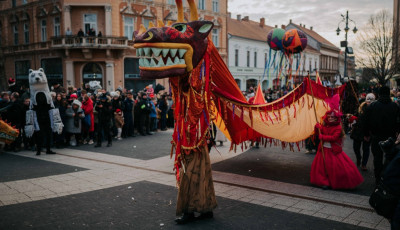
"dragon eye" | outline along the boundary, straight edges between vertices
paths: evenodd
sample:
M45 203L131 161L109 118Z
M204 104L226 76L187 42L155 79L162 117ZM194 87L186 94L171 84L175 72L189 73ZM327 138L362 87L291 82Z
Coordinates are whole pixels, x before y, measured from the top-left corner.
M180 32L183 33L185 32L187 27L186 24L174 24L176 25L173 25L171 26Z
M147 34L147 37L145 38L143 38L143 40L147 40L145 41L152 39L153 37L153 33L149 31Z

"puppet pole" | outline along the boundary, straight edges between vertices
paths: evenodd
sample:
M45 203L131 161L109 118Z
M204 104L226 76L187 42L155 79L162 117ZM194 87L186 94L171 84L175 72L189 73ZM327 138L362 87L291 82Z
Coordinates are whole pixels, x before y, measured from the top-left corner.
M360 105L357 94L356 93L351 82L351 80L349 80L350 86L351 84L352 91L354 95L357 102L359 108Z
M308 73L308 79L311 92L312 96L313 104L314 113L315 115L316 123L318 123L317 115L316 111L315 102L313 91L313 90L310 78L310 73ZM321 140L320 142L322 155L324 164L324 169L327 177L329 178L329 176L327 172L326 165L325 156L323 146L323 141ZM319 137L321 135L321 131L319 127L318 129L319 133Z

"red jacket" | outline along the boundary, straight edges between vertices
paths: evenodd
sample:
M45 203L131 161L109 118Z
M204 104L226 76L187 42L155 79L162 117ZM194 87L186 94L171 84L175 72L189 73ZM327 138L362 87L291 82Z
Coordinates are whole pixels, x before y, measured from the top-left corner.
M91 126L90 127L89 132L93 132L94 130L94 122L93 105L93 101L89 98L87 101L82 103L82 107L81 107L85 114L86 115L90 115L91 122Z
M343 141L342 134L342 127L340 123L339 124L333 125L325 125L323 126L319 124L316 124L315 128L315 132L318 133L318 128L320 128L321 132L321 133L318 138L324 142L330 142L330 143L332 147L332 152L336 154L342 152L342 145Z

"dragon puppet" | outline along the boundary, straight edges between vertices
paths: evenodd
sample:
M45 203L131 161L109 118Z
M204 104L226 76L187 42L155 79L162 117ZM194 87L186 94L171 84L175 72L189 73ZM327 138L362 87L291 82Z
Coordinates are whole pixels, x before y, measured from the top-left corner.
M202 217L212 217L212 211L216 206L207 142L211 131L210 126L213 121L231 141L231 149L236 150L237 145L247 146L245 141L262 138L264 145L281 141L282 145L289 146L293 150L295 143L299 148L299 142L310 136L314 131L314 126L330 107L324 100L342 92L342 88L332 89L324 87L306 78L303 83L287 95L272 103L264 104L249 103L241 92L229 70L210 39L209 34L213 27L212 21L199 21L196 5L193 0L187 0L190 8L190 22L184 22L182 0L176 0L178 12L178 17L175 23L168 22L165 26L161 20L157 20L157 26L150 22L148 30L141 24L139 31L134 31L134 48L140 58L139 62L140 74L142 78L149 79L169 78L174 104L174 114L175 124L172 143L171 158L175 149L175 158L174 165L179 189L177 207L177 215L184 214L181 219L177 219L178 223L183 223L194 218L193 212L200 212Z
M10 124L0 119L0 143L10 144L16 140L19 135L19 130L14 127Z

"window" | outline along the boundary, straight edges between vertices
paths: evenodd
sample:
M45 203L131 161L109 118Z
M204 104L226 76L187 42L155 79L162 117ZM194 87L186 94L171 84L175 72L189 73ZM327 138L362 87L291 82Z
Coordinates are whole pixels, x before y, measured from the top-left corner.
M237 49L235 49L235 66L237 67L238 66L239 58L239 50Z
M22 4L27 4L28 2L28 0L22 0Z
M61 58L48 58L44 59L41 59L41 66L44 70L46 74L47 79L49 84L51 85L56 82L62 84L63 78L63 73L62 62Z
M219 0L213 0L212 2L212 6L213 12L219 12Z
M250 67L250 51L247 51L247 67Z
M30 67L30 62L29 60L25 60L23 61L15 61L15 74L16 80L23 79L27 80L28 79L28 75Z
M14 45L18 45L19 43L18 27L18 25L15 25L13 26L14 40Z
M124 17L124 36L128 38L128 40L132 40L133 38L134 25L134 21L133 17Z
M150 21L153 21L150 19L144 19L143 24L147 29L149 26Z
M310 57L309 62L309 70L311 74L312 71L312 60Z
M217 29L213 29L212 32L212 40L215 46L215 47L219 47L219 30Z
M55 17L54 20L54 36L57 37L61 35L60 30L60 17Z
M264 64L266 67L267 63L267 53L265 53L264 56Z
M47 41L47 22L44 18L42 21L41 19L41 41L43 42Z
M254 67L257 67L257 52L254 52Z
M91 28L92 30L93 28L95 35L97 31L97 15L95 14L84 14L84 25L85 31L84 31L86 35L88 35Z
M12 7L16 7L16 0L12 0Z
M175 0L168 0L167 4L174 5L175 5Z
M198 9L203 10L205 10L205 0L198 0Z
M27 44L29 43L29 25L28 23L24 23L24 43Z

